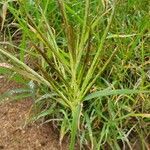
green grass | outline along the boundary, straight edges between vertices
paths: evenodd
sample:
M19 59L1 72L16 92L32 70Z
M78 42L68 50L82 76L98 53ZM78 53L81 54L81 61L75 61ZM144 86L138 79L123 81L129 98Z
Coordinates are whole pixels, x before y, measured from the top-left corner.
M18 1L18 3L4 2L8 4L6 10L10 12L12 22L7 21L7 17L3 17L3 23L5 22L3 29L7 34L9 40L7 44L13 46L13 38L16 33L12 27L11 23L15 23L16 28L21 31L20 43L14 47L13 52L7 51L0 47L0 55L4 56L1 61L4 62L8 57L12 67L10 68L0 67L0 73L5 74L9 71L11 75L12 71L19 76L12 79L22 80L18 74L22 75L22 79L26 84L29 83L26 89L15 89L11 92L5 93L2 97L15 95L14 99L31 96L34 101L33 108L34 115L30 120L35 121L41 118L45 118L45 122L51 121L55 122L60 130L60 145L65 135L70 136L70 150L74 149L76 142L81 149L91 149L95 150L102 149L121 149L125 148L132 149L137 139L140 143L141 149L148 149L148 140L150 136L150 130L148 126L150 119L149 101L150 97L150 89L149 66L150 62L149 39L149 13L148 0L129 0L125 2L121 0L119 1L103 1L96 0L76 1L66 2L62 0L44 0L42 1ZM29 57L32 61L36 60L34 69L25 62L25 57Z

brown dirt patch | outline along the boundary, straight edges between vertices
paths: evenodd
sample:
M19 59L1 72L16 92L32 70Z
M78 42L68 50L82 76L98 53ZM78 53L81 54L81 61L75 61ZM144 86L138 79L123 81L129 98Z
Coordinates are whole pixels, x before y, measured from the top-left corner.
M67 142L64 142L62 148L60 147L58 143L59 143L58 136L49 125L45 125L41 126L40 123L35 123L28 125L24 127L26 118L31 107L32 103L32 101L28 99L25 100L16 102L12 102L2 103L0 105L0 150L58 150L62 149L63 150L67 150L69 145L65 143ZM6 80L5 80L1 78L0 81L0 93L2 93L7 90L12 88L18 86L18 84L10 82L7 83Z

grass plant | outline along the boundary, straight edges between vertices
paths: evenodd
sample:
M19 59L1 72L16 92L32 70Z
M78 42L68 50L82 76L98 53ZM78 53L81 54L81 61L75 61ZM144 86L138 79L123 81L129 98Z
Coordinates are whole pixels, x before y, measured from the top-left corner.
M48 118L44 122L52 121L56 122L60 132L60 145L65 135L70 136L70 150L75 150L75 143L79 144L81 149L85 148L94 150L105 149L118 149L127 148L132 149L133 145L132 140L132 136L136 136L140 141L143 149L148 148L148 139L150 135L148 125L150 120L149 103L150 93L149 62L150 54L148 42L149 35L148 10L148 0L135 2L134 0L124 1L95 0L77 1L52 0L34 1L20 1L15 2L7 1L1 4L7 4L7 8L13 17L12 22L5 27L4 22L7 18L3 16L2 28L7 28L10 34L10 40L12 35L10 27L12 23L21 31L21 37L19 45L15 46L15 51L11 52L0 48L0 54L9 59L9 67L1 66L0 73L13 72L21 80L19 74L23 76L24 83L29 82L27 89L15 89L2 96L11 96L15 94L14 99L29 96L33 97L34 112L33 121L41 118ZM34 64L34 68L30 67L25 61L25 57L29 57L33 60L37 60ZM6 44L12 45L11 40ZM144 124L145 128L141 128ZM4 13L6 14L6 8Z

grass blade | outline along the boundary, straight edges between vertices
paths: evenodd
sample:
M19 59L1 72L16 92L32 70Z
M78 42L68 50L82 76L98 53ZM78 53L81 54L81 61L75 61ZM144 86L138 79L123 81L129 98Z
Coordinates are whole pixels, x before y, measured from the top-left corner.
M105 96L117 95L128 94L133 94L146 93L150 93L150 91L135 90L131 89L117 89L115 90L107 90L97 91L92 93L87 96L86 96L84 100L89 100L95 98L99 98Z

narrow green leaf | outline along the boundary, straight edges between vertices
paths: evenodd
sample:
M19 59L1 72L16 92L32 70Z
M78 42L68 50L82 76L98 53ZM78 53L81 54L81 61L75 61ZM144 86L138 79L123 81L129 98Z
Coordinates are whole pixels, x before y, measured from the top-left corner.
M86 96L84 100L89 100L95 98L99 98L105 96L117 95L126 94L132 94L145 93L149 93L150 95L150 91L135 90L133 89L118 89L114 90L107 90L97 91L92 93L87 96Z
M55 109L54 109L56 105L56 103L53 103L49 109L44 111L43 111L39 114L34 117L33 118L34 121L47 116L53 113Z

